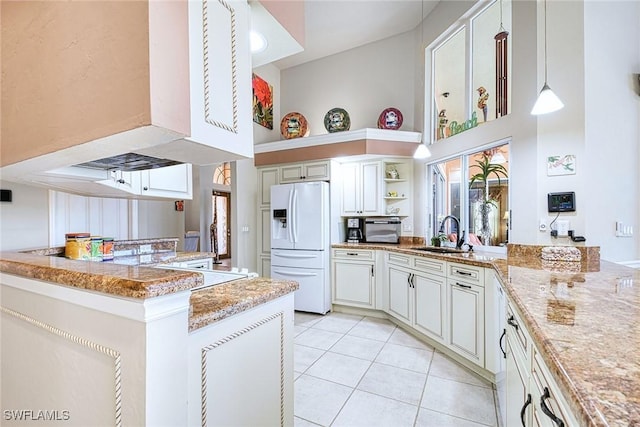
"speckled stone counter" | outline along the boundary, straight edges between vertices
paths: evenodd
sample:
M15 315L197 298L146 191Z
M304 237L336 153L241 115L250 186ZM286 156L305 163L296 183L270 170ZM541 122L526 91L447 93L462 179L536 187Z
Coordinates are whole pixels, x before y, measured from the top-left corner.
M190 310L189 331L192 331L241 312L247 310L294 291L298 289L298 283L293 281L275 280L264 278L252 278L250 279L242 279L211 287L202 289L192 292L190 300Z
M135 298L148 298L165 295L203 285L202 274L174 270L160 269L139 266L121 265L105 262L78 261L56 256L46 256L7 252L1 252L0 257L0 271L20 276L119 296Z
M509 297L525 322L535 344L569 403L581 426L640 426L640 271L598 259L600 254L594 249L581 249L584 261L579 263L545 262L540 259L540 247L510 247L508 257L497 254L437 254L411 250L411 245L396 245L338 244L333 248L344 248L385 250L495 268Z

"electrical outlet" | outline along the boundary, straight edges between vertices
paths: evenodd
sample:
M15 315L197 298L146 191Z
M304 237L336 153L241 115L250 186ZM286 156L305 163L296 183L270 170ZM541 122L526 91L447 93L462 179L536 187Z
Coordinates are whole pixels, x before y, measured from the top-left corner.
M411 232L412 230L412 223L409 221L404 221L402 227L404 232Z
M544 232L545 232L548 230L547 219L545 218L540 218L539 225L539 231Z
M570 221L568 220L558 220L557 223L557 227L558 237L567 237L570 226Z

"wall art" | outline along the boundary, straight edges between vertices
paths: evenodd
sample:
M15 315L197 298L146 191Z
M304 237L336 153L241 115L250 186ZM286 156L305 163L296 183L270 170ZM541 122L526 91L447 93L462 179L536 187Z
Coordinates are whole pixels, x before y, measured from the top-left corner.
M576 173L576 156L570 154L568 155L563 155L549 156L547 159L547 175L549 176L568 175Z
M254 73L252 75L253 103L252 113L253 117L253 121L269 129L273 129L273 87L263 79Z

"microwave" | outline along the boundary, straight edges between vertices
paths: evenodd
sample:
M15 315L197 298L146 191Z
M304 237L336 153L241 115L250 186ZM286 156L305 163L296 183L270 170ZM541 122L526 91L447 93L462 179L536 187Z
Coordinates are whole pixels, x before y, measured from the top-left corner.
M399 243L401 231L401 222L399 217L386 217L384 218L366 218L364 224L364 240L368 243Z

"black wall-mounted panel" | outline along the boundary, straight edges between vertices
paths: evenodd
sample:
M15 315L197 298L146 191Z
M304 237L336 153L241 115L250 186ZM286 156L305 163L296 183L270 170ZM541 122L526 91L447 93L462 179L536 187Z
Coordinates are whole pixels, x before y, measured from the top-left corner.
M12 202L12 190L2 189L0 191L0 201L3 202Z

